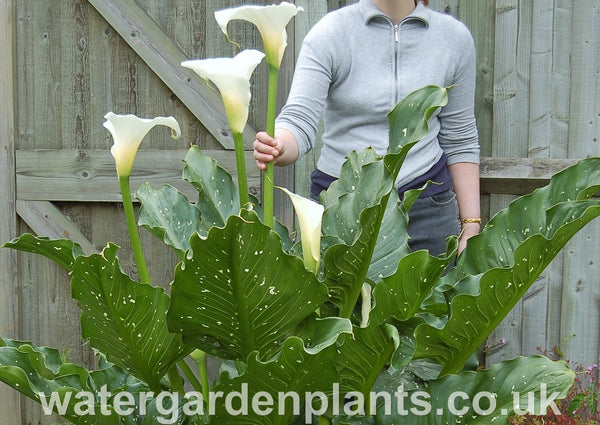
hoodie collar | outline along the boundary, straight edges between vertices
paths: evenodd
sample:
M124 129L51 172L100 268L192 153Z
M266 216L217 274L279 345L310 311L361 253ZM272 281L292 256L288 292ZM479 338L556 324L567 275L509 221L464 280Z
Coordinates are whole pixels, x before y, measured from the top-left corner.
M373 19L378 18L382 18L390 19L386 15L373 4L372 0L360 0L359 5L359 9L365 24L367 24ZM423 3L419 1L414 11L402 20L401 24L407 21L419 21L423 23L426 28L429 27L430 15L431 11Z

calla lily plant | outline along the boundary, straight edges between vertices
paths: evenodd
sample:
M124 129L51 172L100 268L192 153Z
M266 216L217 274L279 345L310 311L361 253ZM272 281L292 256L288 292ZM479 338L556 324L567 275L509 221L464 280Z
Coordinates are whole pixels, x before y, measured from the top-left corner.
M256 26L262 38L269 70L269 80L267 114L266 132L274 138L274 127L276 111L277 83L279 70L287 44L287 38L286 27L289 22L302 8L287 2L282 2L277 5L262 6L250 5L216 11L215 17L224 34L229 38L227 28L229 21L237 19L248 21ZM264 222L269 226L273 226L273 196L274 172L272 163L268 163L264 178L263 193Z
M202 78L212 81L217 87L222 97L228 122L233 134L235 147L238 184L240 195L240 201L242 205L249 201L242 134L247 122L251 96L250 79L255 68L261 62L265 55L257 50L244 50L232 58L215 58L184 61L181 65L192 70Z
M140 118L132 114L120 115L110 112L105 115L106 121L102 124L111 134L114 142L111 151L115 161L119 184L122 196L127 225L130 236L132 248L138 271L140 281L144 283L150 283L150 279L143 254L132 203L129 180L136 154L143 139L151 129L158 125L166 126L171 128L172 137L177 140L181 135L180 125L174 117L157 117L152 119Z
M43 255L65 268L71 277L71 295L81 310L81 335L102 357L95 372L69 362L61 351L0 337L0 380L75 424L187 424L192 425L255 424L288 425L318 421L319 425L481 423L509 425L509 414L528 411L543 415L550 401L566 397L575 375L568 365L541 356L519 357L480 370L472 361L481 345L529 289L563 246L590 220L600 216L600 202L592 197L600 187L600 158L589 158L554 176L546 187L518 199L496 215L457 258L457 238L449 238L446 253L434 258L426 250L409 251L407 211L418 193L412 192L399 201L393 183L410 147L422 138L432 109L445 104L446 88L429 86L410 94L390 113L390 152L382 157L370 149L349 154L339 180L321 195L322 206L288 191L299 217L304 259L297 255L285 226L273 230L261 222L251 205L232 207L233 178L194 145L186 155L183 175L198 191L200 202L192 201L172 186L164 185L158 191L148 186L136 194L141 204L140 223L180 256L170 281L156 286L132 279L122 268L116 244L108 243L101 253L86 255L77 243L68 239L51 239L25 234L3 246ZM122 160L123 140L140 141L149 127L146 121L129 118L130 125L106 124L115 137L115 158ZM446 407L459 388L465 402L484 394L485 411L454 411ZM217 380L208 379L206 355L222 360ZM253 400L251 410L230 408L231 397ZM128 188L122 187L127 219L133 216ZM411 141L407 149L399 141L406 128ZM116 392L129 395L127 410ZM527 410L522 410L524 400L514 394L526 394ZM323 256L318 257L323 234ZM128 182L127 171L118 180ZM96 400L104 400L98 413ZM194 371L190 359L200 366Z

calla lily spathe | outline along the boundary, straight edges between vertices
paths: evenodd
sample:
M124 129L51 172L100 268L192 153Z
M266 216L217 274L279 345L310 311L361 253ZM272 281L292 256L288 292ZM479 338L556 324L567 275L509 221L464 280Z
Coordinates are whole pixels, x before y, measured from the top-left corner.
M212 81L217 87L222 97L228 122L232 131L239 134L243 133L248 117L249 105L251 97L250 84L250 78L257 65L261 62L265 55L259 50L244 50L232 58L214 58L184 61L181 65L194 71L202 78Z
M280 188L289 196L293 204L299 222L304 263L307 268L316 274L319 270L320 256L320 246L322 218L324 210L323 205L291 192L284 188Z
M249 5L239 7L220 10L215 12L215 17L224 34L229 38L227 27L228 23L232 20L237 19L245 20L254 24L257 28L262 38L267 59L269 65L279 69L287 43L287 38L286 27L289 22L297 13L303 9L287 2L282 2L276 5L263 6Z
M174 117L158 117L151 119L140 118L134 115L119 115L109 112L104 117L107 121L103 122L103 126L108 129L113 138L113 145L111 148L111 153L115 160L118 177L126 177L130 175L138 148L146 134L154 127L158 125L163 125L171 128L171 135L174 139L178 139L181 135L180 127L177 121Z

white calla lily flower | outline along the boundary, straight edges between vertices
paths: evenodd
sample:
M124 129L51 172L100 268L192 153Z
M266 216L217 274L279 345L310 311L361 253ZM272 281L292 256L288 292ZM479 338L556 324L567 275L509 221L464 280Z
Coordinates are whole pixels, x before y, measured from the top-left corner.
M119 115L109 112L104 117L107 121L103 122L103 126L108 129L113 138L113 145L111 148L111 153L115 159L118 177L126 177L130 175L138 149L143 139L152 128L158 125L163 125L171 128L171 135L174 139L178 139L181 135L180 127L177 121L174 117L158 117L151 119L140 118L134 115Z
M202 78L212 81L217 87L222 97L228 122L232 131L239 134L243 133L248 117L251 96L250 85L250 78L257 65L261 62L265 55L256 49L244 50L232 58L214 58L184 61L181 65L194 71Z
M289 196L293 204L299 222L304 263L306 267L316 274L319 270L320 256L321 226L324 209L323 205L291 192L284 188L279 188Z
M248 5L239 7L220 10L215 12L215 17L224 34L229 38L227 26L230 21L236 19L246 20L256 26L262 38L267 59L269 65L279 69L287 43L287 38L286 27L289 22L302 8L288 2L282 2L276 5L261 6L253 5Z

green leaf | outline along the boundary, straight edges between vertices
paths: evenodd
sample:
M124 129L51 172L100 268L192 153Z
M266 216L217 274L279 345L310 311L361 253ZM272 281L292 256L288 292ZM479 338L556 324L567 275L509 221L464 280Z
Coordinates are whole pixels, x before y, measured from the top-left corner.
M519 260L514 254L517 247L526 239L535 234L541 234L547 239L552 239L565 220L569 220L568 213L561 215L550 212L554 206L563 203L572 205L578 201L589 200L600 188L600 158L590 158L581 161L553 176L548 185L513 201L507 208L497 213L482 230L481 234L469 239L469 243L457 261L455 280L459 280L465 276L478 274L494 267L510 266Z
M409 191L405 193L402 201L399 200L397 190L391 192L383 217L380 229L367 275L367 278L372 282L377 283L383 278L393 274L396 269L401 258L410 253L410 249L408 244L409 236L407 232L408 220L408 212L414 200L421 191Z
M378 377L390 360L399 343L398 330L392 325L380 325L372 322L365 328L354 327L352 337L344 337L336 358L336 364L340 374L342 392L356 391L366 395L372 388Z
M79 244L67 239L61 239L53 240L46 237L37 237L28 233L26 233L11 241L6 243L2 247L15 249L21 251L39 254L45 256L63 267L69 271L72 271L75 259L80 256L85 255Z
M567 415L572 416L582 405L585 401L586 395L583 393L577 393L571 400L568 405Z
M388 114L388 118L390 137L390 141L388 149L388 154L385 159L386 165L392 175L397 176L403 161L400 157L405 148L421 140L428 132L429 128L428 121L438 109L446 105L448 101L447 89L433 85L429 85L412 92L399 102Z
M343 243L333 245L326 250L323 258L325 282L329 288L331 301L340 309L342 316L347 316L352 311L368 272L389 195L393 187L392 180L381 161L368 163L363 166L360 157L372 157L371 150L366 150L360 154L353 153L343 167L344 175L359 175L363 177L350 183L352 191L341 195L336 202L327 207L323 216L322 232L326 235L333 235L342 239ZM329 191L336 192L343 186L348 184L343 176L322 196L326 199L330 197Z
M77 425L102 425L135 424L134 417L138 416L137 412L127 418L120 418L114 410L110 398L107 398L108 404L101 407L100 391L113 394L122 391L134 392L148 389L145 385L118 367L113 365L91 372L77 365L64 362L58 350L44 347L36 347L28 343L5 339L0 339L0 380L38 403L46 399L46 409L52 410L49 405L52 396L58 397L58 403L64 405L64 411L60 412L62 417ZM90 393L92 402L89 408L81 405L87 399L81 395L84 391ZM59 407L55 405L53 411L59 414ZM94 412L94 414L82 414L86 412Z
M251 424L262 425L286 425L304 408L304 397L307 392L314 393L321 392L328 396L332 395L333 383L339 381L334 362L336 340L341 333L348 333L352 330L349 320L327 319L317 322L317 331L313 337L311 346L307 347L302 339L295 336L286 339L278 354L273 358L265 362L261 361L258 352L251 353L248 359L246 372L242 376L231 377L226 372L221 375L220 382L213 391L221 391L226 394L247 392L247 400L253 400L257 393L267 394L274 402L268 405L272 410L268 415L260 415L249 406L248 411L238 415L231 415L222 403L218 405L214 419L216 423L221 423L247 425ZM299 396L295 406L291 397L280 402L279 395L293 392Z
M77 302L82 311L81 316L82 336L90 341L91 346L104 353L109 361L120 366L133 375L148 383L153 390L160 388L160 381L170 367L193 349L183 344L180 335L168 333L166 315L171 300L163 289L136 282L122 272L116 254L119 247L110 243L101 254L94 254L88 257L78 257L74 267L71 284L72 296Z
M238 194L238 189L229 173L217 164L215 160L203 154L198 147L193 146L188 152L183 173L184 178L194 185L200 194L197 203L193 204L177 189L169 185L163 185L159 190L155 190L148 184L142 185L136 194L142 205L139 216L139 224L170 247L174 249L181 260L189 248L189 238L194 232L198 232L201 237L205 237L212 226L223 227L229 215L238 214L240 208ZM291 249L292 245L287 228L276 219L273 229L281 236L285 250ZM258 215L263 215L257 201L251 196L250 198Z
M230 216L224 228L213 227L205 240L194 234L191 240L191 253L176 268L174 282L172 286L172 304L168 314L169 329L183 335L184 341L210 354L230 359L244 359L255 350L267 358L274 353L290 331L318 308L327 299L327 290L304 265L300 258L286 254L282 247L280 237L260 222L257 215L252 211L243 210L241 216Z
M518 247L514 254L523 260L509 268L494 268L483 274L466 278L459 284L481 289L479 295L462 294L453 298L450 307L451 315L445 326L441 330L427 325L422 325L416 329L417 348L415 354L415 358L429 358L445 366L442 373L455 373L461 369L468 358L487 338L522 297L567 240L583 226L576 222L572 226L566 225L558 233L559 237L549 241L539 234L529 238ZM593 217L600 215L600 207L596 206L595 210L588 210Z
M556 362L542 356L520 357L496 364L485 370L463 372L459 375L448 375L441 379L433 381L420 393L411 391L399 397L404 401L403 406L396 403L397 397L393 397L387 413L382 405L378 411L377 418L377 425L423 425L462 424L466 425L485 424L509 424L509 417L515 411L521 414L530 407L537 414L545 414L550 401L565 398L574 379L574 372L563 362ZM420 400L418 404L410 401ZM530 393L533 403L529 402Z
M140 187L136 193L136 197L141 201L142 205L139 215L138 223L152 234L161 240L168 246L174 249L181 260L189 248L189 238L195 231L205 236L209 230L201 219L200 210L187 199L182 193L172 186L168 185L163 185L160 190L154 190L150 184L146 183Z
M375 305L369 319L381 324L392 318L400 320L407 320L413 317L419 311L422 304L429 294L454 257L457 249L457 238L452 238L446 254L439 257L434 257L424 250L414 252L402 258L395 273L391 276L383 278L382 282L376 285L373 290L373 296L375 300Z
M229 173L217 164L216 160L205 155L201 151L197 146L192 146L189 150L184 161L186 164L183 171L183 178L192 184L198 191L199 196L196 206L200 212L203 224L203 228L209 228L213 226L223 227L230 215L238 214L240 209L238 191L238 189Z
M600 201L586 200L600 188L600 158L583 161L552 178L548 186L511 203L507 209L497 215L475 239L459 257L457 267L447 278L451 279L464 278L458 282L455 290L449 292L450 304L450 318L441 330L428 325L422 325L417 328L415 335L417 343L415 358L429 358L444 366L442 374L455 373L461 370L467 360L493 331L572 236L580 230L590 221L600 215Z

